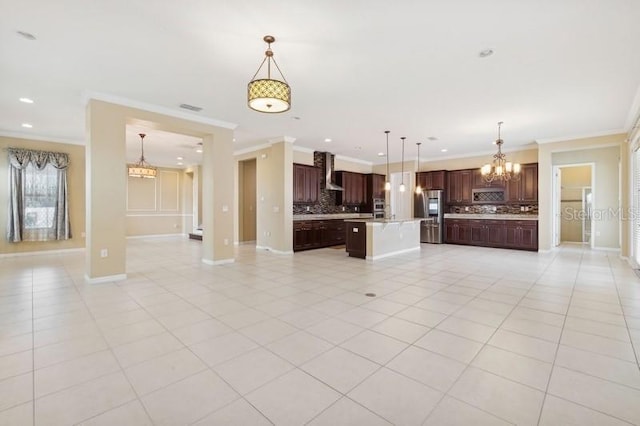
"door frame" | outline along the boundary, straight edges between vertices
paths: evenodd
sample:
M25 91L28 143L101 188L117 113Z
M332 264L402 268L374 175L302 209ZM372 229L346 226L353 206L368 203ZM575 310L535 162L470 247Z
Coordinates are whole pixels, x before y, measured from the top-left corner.
M553 212L552 216L553 241L554 247L560 246L561 222L561 177L563 168L591 166L591 182L592 206L595 206L596 198L595 180L596 176L596 166L595 162L588 162L584 163L576 163L556 165L553 166L552 181ZM589 246L592 250L595 246L596 229L595 222L592 217L591 222L591 237L589 242Z

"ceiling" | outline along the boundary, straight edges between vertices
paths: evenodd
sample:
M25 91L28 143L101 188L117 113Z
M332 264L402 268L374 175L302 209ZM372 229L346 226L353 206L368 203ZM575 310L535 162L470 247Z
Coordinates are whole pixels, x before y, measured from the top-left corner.
M235 144L237 151L284 135L296 138L295 145L378 163L386 161L376 154L385 150L384 130L390 129L390 161L400 161L400 136L407 136L406 158L416 157L416 142L421 142L422 160L493 152L497 121L503 121L502 134L507 152L538 141L621 132L629 128L640 98L640 3L636 0L422 0L391 1L373 0L301 0L253 1L189 0L181 2L56 0L0 0L0 134L82 143L85 133L84 92L95 92L186 113L178 107L182 102L204 108L196 116L236 123ZM266 33L277 37L272 51L292 88L293 109L285 113L268 115L250 110L246 104L246 86L263 59ZM150 129L145 151L149 162L175 164L180 147L197 143L193 138L170 140ZM139 128L126 130L131 162L139 156ZM154 153L154 141L165 138L163 152ZM491 48L495 54L481 59L478 52ZM27 40L16 31L32 33L37 40ZM35 100L33 104L20 103L21 96Z

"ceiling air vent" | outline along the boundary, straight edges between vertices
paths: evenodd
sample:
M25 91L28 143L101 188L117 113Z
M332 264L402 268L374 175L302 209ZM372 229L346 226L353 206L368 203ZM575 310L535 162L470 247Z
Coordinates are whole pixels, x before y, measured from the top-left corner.
M199 112L204 108L182 103L184 104L182 104L179 105L180 108L196 112Z

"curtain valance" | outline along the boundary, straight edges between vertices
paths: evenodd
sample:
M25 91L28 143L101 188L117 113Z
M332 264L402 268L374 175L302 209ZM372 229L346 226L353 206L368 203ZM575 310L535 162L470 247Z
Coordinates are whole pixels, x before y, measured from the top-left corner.
M25 169L30 162L39 170L44 169L48 164L52 164L56 169L63 170L67 168L69 164L69 156L65 153L45 151L25 149L21 148L8 148L9 161L12 166L18 169Z

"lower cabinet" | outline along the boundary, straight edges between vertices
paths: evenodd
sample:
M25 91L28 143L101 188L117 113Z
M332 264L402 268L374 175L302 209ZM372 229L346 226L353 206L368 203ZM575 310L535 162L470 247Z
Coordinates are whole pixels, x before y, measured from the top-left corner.
M293 247L294 251L299 251L345 244L345 224L343 220L335 220L319 220L297 221L293 221Z
M349 256L364 259L366 258L366 224L363 222L349 222L347 231L346 232L346 250Z
M537 221L533 220L493 220L471 219L445 219L445 243L457 244L526 250L538 251L538 228Z

